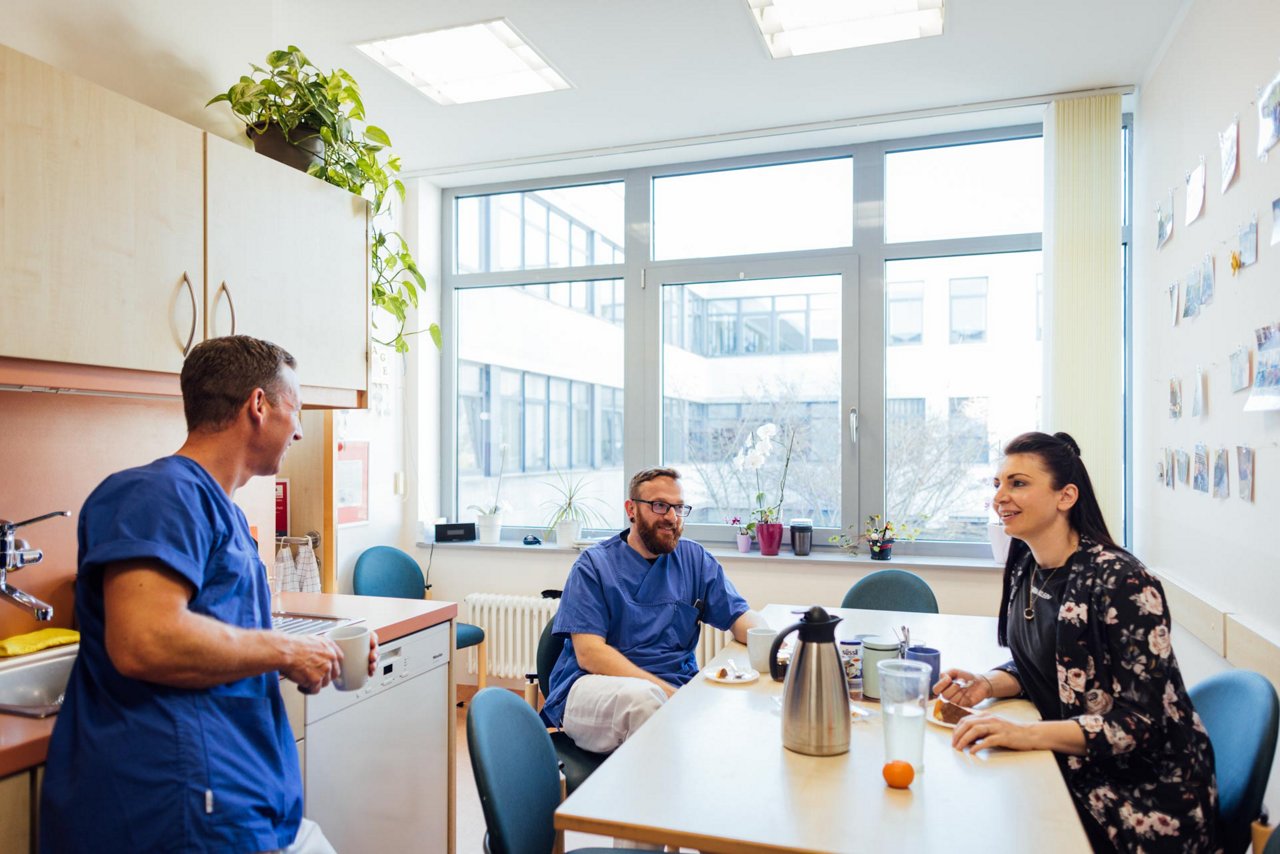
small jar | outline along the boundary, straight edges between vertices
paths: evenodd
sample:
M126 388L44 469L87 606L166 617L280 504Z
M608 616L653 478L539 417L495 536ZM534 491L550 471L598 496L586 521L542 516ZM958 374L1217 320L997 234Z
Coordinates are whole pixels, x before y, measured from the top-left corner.
M840 654L845 673L850 699L861 700L863 692L862 659L862 642L859 638L849 640L841 640L839 644Z
M890 659L898 657L899 645L897 639L881 636L872 636L863 638L863 667L864 681L863 685L864 697L868 699L880 699L877 665L879 661Z

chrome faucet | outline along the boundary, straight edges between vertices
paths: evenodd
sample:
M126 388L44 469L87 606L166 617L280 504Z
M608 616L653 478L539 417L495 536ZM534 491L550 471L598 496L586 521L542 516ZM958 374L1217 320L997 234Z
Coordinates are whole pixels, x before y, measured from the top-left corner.
M39 562L43 559L43 550L30 548L27 542L14 536L15 530L20 527L60 516L70 516L69 511L56 511L16 523L0 518L0 597L30 612L39 621L49 621L53 615L52 606L22 591L10 586L7 582L8 573Z

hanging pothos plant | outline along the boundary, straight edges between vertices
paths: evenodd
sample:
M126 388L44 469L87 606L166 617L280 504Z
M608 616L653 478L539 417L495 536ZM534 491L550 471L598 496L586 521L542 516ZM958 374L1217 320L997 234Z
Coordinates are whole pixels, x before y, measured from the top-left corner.
M383 228L382 219L390 204L389 190L404 201L405 186L397 177L401 161L391 153L389 136L380 128L367 123L358 85L347 71L339 69L327 74L315 67L295 45L283 50L272 51L266 58L267 67L250 64L254 74L241 77L229 90L210 99L206 106L226 101L236 117L245 123L250 139L279 131L293 145L308 150L317 139L323 142L323 157L307 167L307 173L368 199L372 205L370 228L372 305L394 318L394 334L379 335L376 313L374 321L374 340L402 352L408 351L408 337L426 330L438 349L442 345L439 325L433 322L424 330L405 332L410 307L418 307L419 294L426 289L425 279L400 233Z

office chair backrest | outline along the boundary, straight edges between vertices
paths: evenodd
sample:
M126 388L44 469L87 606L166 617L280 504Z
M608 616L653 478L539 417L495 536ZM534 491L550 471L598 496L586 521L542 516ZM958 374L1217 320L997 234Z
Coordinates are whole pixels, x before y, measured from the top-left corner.
M1275 690L1267 679L1256 672L1236 669L1215 674L1189 689L1189 695L1209 735L1213 748L1219 797L1219 822L1225 854L1240 854L1250 845L1251 823L1259 815L1277 743L1277 730L1280 723L1280 707Z
M397 548L388 546L375 546L364 551L357 560L353 576L353 591L358 595L416 599L423 599L425 585L424 577L416 561L409 555Z
M488 850L493 854L544 854L551 851L555 837L553 814L560 801L558 760L550 738L540 718L530 707L512 692L499 688L487 688L472 699L466 722L468 749L488 832Z
M539 686L543 698L548 697L549 685L549 678L564 647L564 639L555 636L552 632L554 618L546 624L540 637L536 656L537 674Z
M874 572L857 582L846 594L840 607L845 608L938 614L939 610L936 598L928 583L912 573L893 568Z

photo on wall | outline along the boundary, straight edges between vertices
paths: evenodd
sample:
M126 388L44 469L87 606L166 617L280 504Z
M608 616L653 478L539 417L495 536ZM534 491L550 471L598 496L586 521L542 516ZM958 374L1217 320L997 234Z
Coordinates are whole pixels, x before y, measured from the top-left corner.
M1184 293L1183 301L1184 305L1182 315L1183 319L1196 317L1200 310L1200 273L1198 269L1190 272L1187 276L1183 287Z
M1225 130L1219 133L1221 172L1221 192L1224 194L1234 180L1238 172L1238 155L1239 123L1236 119Z
M1181 381L1175 378L1170 380L1169 393L1169 414L1171 419L1177 419L1181 417L1182 411L1182 404Z
M1199 218L1203 210L1205 191L1205 176L1206 170L1203 155L1198 165L1186 176L1186 205L1184 225L1189 225Z
M1175 451L1176 469L1177 467L1176 477L1178 482L1185 484L1189 483L1190 469L1190 456L1187 451L1179 449Z
M1261 93L1257 101L1257 106L1259 123L1257 156L1262 160L1266 160L1267 152L1280 141L1280 74L1278 74Z
M1251 385L1250 368L1250 349L1244 346L1240 346L1230 354L1230 367L1233 392L1247 389Z
M1280 410L1280 350L1272 348L1266 351L1259 351L1254 373L1253 388L1244 407L1244 411L1269 411Z
M1280 242L1280 198L1274 199L1271 206L1272 210L1273 222L1270 240L1270 245L1275 245Z
M1171 326L1178 326L1179 310L1179 282L1172 282L1168 287L1168 293L1171 316Z
M1228 449L1223 448L1215 451L1213 487L1213 497L1218 498L1225 498L1229 496L1229 470L1230 466Z
M1193 490L1208 494L1209 490L1208 453L1206 444L1197 443L1194 448L1194 466L1192 480Z
M1252 502L1254 498L1253 484L1254 480L1254 452L1252 448L1247 446L1237 446L1238 492L1240 498L1245 501Z
M1166 200L1156 206L1157 232L1157 249L1162 248L1169 240L1173 231L1173 192L1171 189Z
M1250 222L1241 227L1239 233L1239 250L1240 266L1245 267L1253 265L1257 260L1257 219L1256 214Z
M1206 253L1199 268L1199 301L1201 306L1209 305L1213 301L1215 289L1215 280L1214 259L1212 253Z
M1174 457L1172 449L1166 448L1164 451L1164 460L1162 465L1164 477L1164 484L1168 489L1173 489L1175 484L1174 473Z

